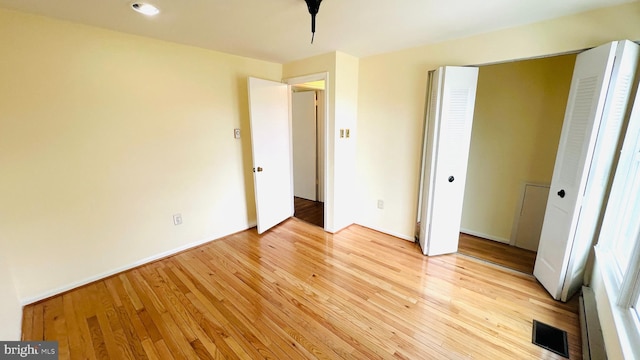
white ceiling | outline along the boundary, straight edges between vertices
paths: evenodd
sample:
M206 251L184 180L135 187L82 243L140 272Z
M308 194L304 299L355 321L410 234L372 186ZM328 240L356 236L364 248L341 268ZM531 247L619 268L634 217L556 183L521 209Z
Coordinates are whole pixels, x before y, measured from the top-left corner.
M337 50L358 57L362 57L540 21L635 0L369 0L323 0L318 14L315 41L311 44L310 17L304 0L142 0L156 5L162 12L155 17L149 18L130 10L132 0L0 0L0 7L18 10L149 37L171 41L249 57L283 63Z

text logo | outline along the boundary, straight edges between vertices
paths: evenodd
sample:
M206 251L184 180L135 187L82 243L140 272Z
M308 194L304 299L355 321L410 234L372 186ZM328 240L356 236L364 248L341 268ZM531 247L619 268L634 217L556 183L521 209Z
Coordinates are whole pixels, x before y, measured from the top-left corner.
M38 360L58 360L58 341L0 341L0 360L17 360L21 359Z

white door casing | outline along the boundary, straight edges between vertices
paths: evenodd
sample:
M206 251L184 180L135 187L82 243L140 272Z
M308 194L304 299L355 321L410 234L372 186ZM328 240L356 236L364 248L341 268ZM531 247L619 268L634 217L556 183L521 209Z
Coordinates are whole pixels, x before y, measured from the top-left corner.
M437 255L457 252L465 184L478 74L478 67L442 67L433 72L428 106L424 174L421 227L419 241L425 255Z
M336 181L335 176L335 152L334 147L336 139L330 134L335 127L335 112L330 108L331 98L331 83L329 77L329 73L314 74L285 79L284 81L291 86L311 82L322 81L324 84L324 90L317 90L317 107L318 135L317 139L318 143L318 200L324 203L324 219L325 223L324 230L328 232L336 232L335 222L336 218L334 211L335 194L334 187Z
M317 178L318 182L317 189L317 201L321 202L325 202L325 165L326 161L325 156L326 141L325 126L326 121L325 116L325 90L316 90L316 99L317 103L316 107L317 133Z
M293 215L293 197L290 119L290 93L288 85L277 82L248 77L250 123L252 146L254 185L258 233L262 233Z
M591 165L603 161L604 168L597 171L608 179L613 153L604 146L597 147L598 138L604 141L603 136L613 136L617 139L620 129L614 118L605 111L612 102L615 91L610 91L610 83L613 89L618 80L617 76L612 77L615 63L619 64L621 58L616 59L616 51L620 49L618 42L612 42L579 54L576 61L560 142L556 159L534 271L535 276L555 299L561 299L565 280L582 282L582 275L574 275L574 270L583 271L585 266L577 266L576 262L581 263L586 260L593 236L594 227L587 231L589 221L597 220L599 216L605 189L598 190L595 181L598 176L591 176L591 183L588 183L590 171L597 169ZM579 219L584 215L579 234L580 238L576 243L576 235L579 229ZM590 198L585 201L585 193L588 189ZM565 289L565 300L570 291Z

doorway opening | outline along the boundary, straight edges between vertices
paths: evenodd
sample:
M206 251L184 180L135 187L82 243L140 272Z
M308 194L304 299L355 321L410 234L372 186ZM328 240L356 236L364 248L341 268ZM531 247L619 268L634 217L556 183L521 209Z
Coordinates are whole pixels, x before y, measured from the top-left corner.
M324 79L299 78L296 82L288 81L291 86L292 152L293 159L294 209L294 217L325 229L325 210L326 156L326 93L325 89L326 83Z
M459 252L530 274L532 275L551 181L576 57L576 53L543 58L480 66L475 108L463 209Z

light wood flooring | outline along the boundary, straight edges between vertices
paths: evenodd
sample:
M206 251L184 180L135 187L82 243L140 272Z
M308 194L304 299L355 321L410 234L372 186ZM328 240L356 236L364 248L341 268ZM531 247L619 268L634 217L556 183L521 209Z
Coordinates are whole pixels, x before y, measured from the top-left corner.
M511 245L477 237L468 234L460 233L459 242L458 253L470 256L497 264L518 271L528 274L533 274L533 272L536 256L536 252L516 247Z
M297 218L320 227L324 229L324 203L322 202L314 201L297 197L294 197L294 216Z
M24 308L23 340L58 340L60 359L314 359L556 359L560 357L531 343L532 321L536 319L567 331L572 360L582 357L576 298L567 304L553 301L532 276L510 271L458 254L424 257L416 244L354 225L334 235L294 218L259 236L253 228L155 262L139 267Z

